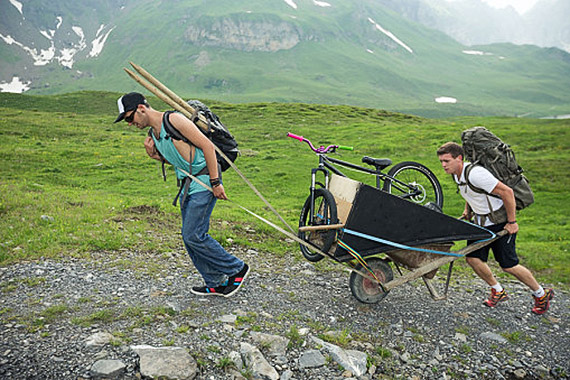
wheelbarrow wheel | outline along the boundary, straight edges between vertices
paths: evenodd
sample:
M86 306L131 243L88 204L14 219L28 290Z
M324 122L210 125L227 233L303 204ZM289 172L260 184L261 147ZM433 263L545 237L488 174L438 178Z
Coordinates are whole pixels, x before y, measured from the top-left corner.
M412 202L423 205L430 203L436 204L441 209L443 206L443 194L440 183L435 175L425 166L420 163L409 161L396 164L388 171L388 176L397 180L391 180L387 178L384 183L383 190L395 195L406 199ZM407 187L410 186L418 191L412 195L412 189Z
M317 188L314 193L314 201L313 214L311 219L311 196L308 197L301 212L299 223L299 227L310 226L320 226L338 223L336 203L332 194L326 188ZM323 252L328 252L335 241L337 231L332 229L317 231L300 231L298 234L299 238L311 244ZM300 244L300 248L303 255L308 261L315 262L319 261L324 258L322 255L314 252L304 245Z
M388 292L384 292L378 283L362 276L356 272L352 272L350 276L349 285L353 296L360 302L369 304L378 303L387 296ZM374 257L366 260L366 262L369 267L375 274L378 279L381 283L387 283L393 279L393 273L391 267L385 260ZM357 264L355 269L365 274L369 273L361 264Z

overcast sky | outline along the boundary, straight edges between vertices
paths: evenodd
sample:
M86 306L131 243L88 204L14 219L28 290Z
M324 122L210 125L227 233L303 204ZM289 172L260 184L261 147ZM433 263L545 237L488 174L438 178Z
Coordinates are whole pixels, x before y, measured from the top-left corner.
M501 8L511 5L514 8L521 14L530 9L538 0L482 0L494 7Z

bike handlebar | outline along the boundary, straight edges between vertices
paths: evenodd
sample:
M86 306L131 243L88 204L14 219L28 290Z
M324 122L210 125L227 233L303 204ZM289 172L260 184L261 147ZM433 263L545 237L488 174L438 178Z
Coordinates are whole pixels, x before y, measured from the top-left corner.
M305 139L301 136L300 136L293 134L289 132L287 135L287 136L298 140L302 142Z
M306 142L315 153L328 153L333 152L337 149L349 150L353 150L353 147L344 146L338 145L330 145L327 147L321 146L317 149L311 142L311 141L301 136L296 135L289 132L286 136L293 138L302 142Z

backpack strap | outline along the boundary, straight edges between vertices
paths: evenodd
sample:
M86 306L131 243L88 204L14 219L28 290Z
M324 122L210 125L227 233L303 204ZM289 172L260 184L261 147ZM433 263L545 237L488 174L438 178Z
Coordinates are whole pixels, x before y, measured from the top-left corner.
M193 145L186 137L173 126L169 119L170 115L171 114L175 112L173 111L166 111L163 115L162 122L167 138L184 141L186 143L190 145Z
M477 193L486 195L487 204L490 211L490 213L482 215L474 213L479 217L480 221L485 220L482 218L489 218L494 224L498 224L503 222L507 220L506 211L504 205L500 208L496 210L493 210L489 197L490 196L495 197L493 198L501 199L501 197L497 195L488 192L484 190L473 185L469 180L469 175L471 171L478 163L474 163L467 166L464 175L465 179L465 183L458 184L458 192L459 190L459 186L463 186L467 185L473 191Z
M169 119L170 114L174 113L174 111L165 111L163 117L163 124L166 134L166 138L183 141L184 142L191 146L195 146L191 141L173 126ZM191 165L193 158L191 155L189 162L190 166L189 169L189 173L193 175Z
M156 149L157 152L161 160L161 164L162 170L163 180L166 181L166 174L165 167L166 161L158 149ZM151 126L148 131L148 136L152 138L154 136L153 129Z
M462 185L467 185L473 191L480 194L488 194L486 191L473 185L469 180L469 174L476 164L469 164L465 169L464 175L465 179L465 183Z
M466 183L464 184L468 185L471 190L477 193L484 194L488 195L486 196L491 196L496 198L501 199L500 196L490 193L484 190L473 185L469 180L469 175L472 169L476 166L482 166L476 164L478 163L474 163L470 165L465 169L465 179Z

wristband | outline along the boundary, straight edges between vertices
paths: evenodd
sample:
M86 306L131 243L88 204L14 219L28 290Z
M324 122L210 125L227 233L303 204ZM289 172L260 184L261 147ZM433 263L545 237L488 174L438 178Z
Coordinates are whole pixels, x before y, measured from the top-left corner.
M510 222L512 221L506 222L509 224L515 224L518 222L516 220L514 221Z
M212 187L216 187L216 186L220 185L220 180L219 178L209 179L210 184Z

